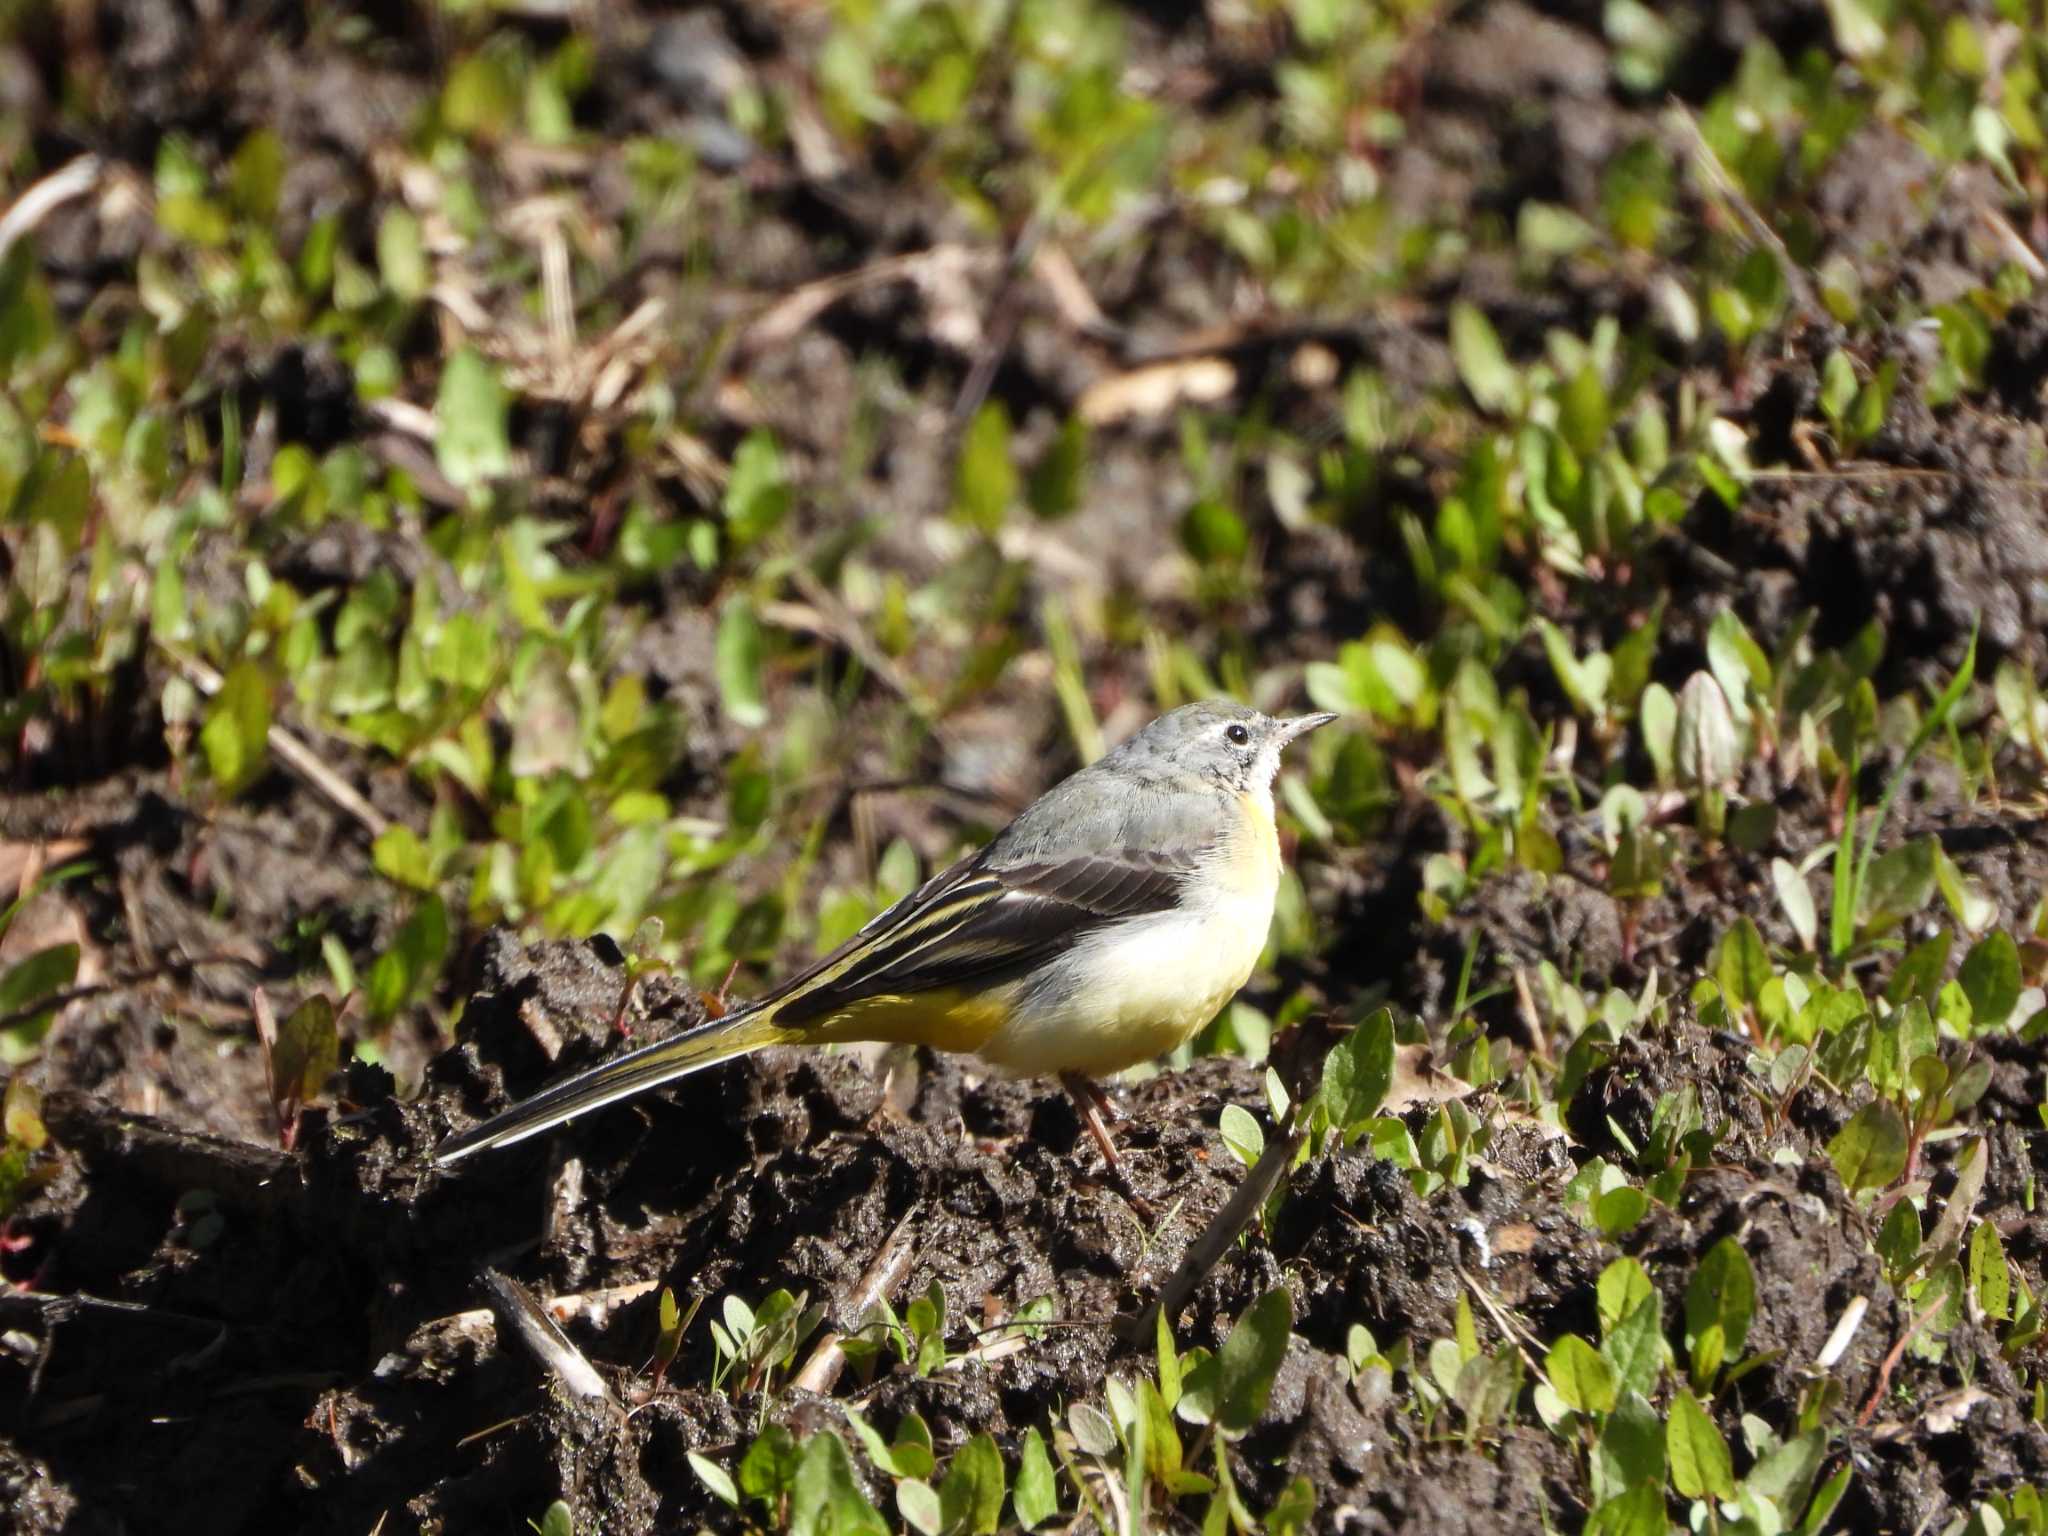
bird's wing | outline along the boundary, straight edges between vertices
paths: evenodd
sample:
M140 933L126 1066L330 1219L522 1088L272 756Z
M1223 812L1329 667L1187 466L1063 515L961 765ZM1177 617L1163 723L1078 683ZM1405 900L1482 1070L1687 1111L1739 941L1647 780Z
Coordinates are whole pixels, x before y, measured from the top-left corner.
M1195 852L1126 849L997 865L983 853L952 867L872 921L846 943L760 1000L758 1008L780 1025L801 1026L869 997L917 993L1026 971L1105 923L1179 906L1183 884L1198 862Z
M441 1144L435 1159L445 1167L485 1148L515 1143L576 1116L739 1054L804 1037L804 1026L868 997L913 994L1026 970L1105 922L1177 906L1181 883L1197 862L1193 853L1161 854L1150 850L1040 858L1008 865L985 850L939 875L882 914L841 947L769 994L726 1015L587 1069Z

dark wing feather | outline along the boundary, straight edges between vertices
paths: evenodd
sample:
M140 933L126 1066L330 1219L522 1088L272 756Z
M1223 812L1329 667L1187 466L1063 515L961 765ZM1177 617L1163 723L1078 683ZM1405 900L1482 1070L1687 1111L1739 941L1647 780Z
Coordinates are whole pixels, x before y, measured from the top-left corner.
M853 938L761 1001L779 1023L799 1026L872 996L906 994L1019 974L1064 949L1104 922L1175 908L1195 860L1192 854L1168 855L1138 850L992 867L981 854L951 868L878 917Z

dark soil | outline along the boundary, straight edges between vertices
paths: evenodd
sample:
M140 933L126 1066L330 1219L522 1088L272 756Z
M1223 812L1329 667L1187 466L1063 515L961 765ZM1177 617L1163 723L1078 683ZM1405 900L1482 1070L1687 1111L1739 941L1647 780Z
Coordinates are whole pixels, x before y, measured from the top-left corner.
M282 1153L247 1015L253 984L284 1014L311 967L296 938L311 923L374 955L396 924L360 828L281 775L229 815L203 816L142 731L118 723L83 758L0 803L0 841L79 841L106 877L64 885L49 917L85 937L87 995L65 1009L36 1068L61 1169L6 1228L0 1289L0 1529L30 1533L515 1530L563 1497L586 1532L729 1524L684 1458L743 1447L765 1413L798 1429L839 1423L825 1397L711 1393L712 1346L700 1321L661 1390L649 1392L659 1285L688 1298L802 1290L838 1324L893 1233L910 1248L896 1303L943 1284L960 1355L985 1327L1044 1297L1058 1322L1018 1350L921 1379L900 1368L838 1386L884 1429L915 1408L946 1452L984 1429L1004 1444L1151 1361L1116 1328L1156 1295L1241 1174L1215 1129L1224 1104L1264 1105L1255 1070L1217 1058L1121 1090L1131 1180L1166 1216L1147 1233L1056 1087L976 1080L957 1063L770 1051L444 1175L425 1162L441 1135L613 1047L625 976L616 947L467 936L461 993L414 1012ZM1755 1349L1783 1351L1719 1406L1732 1441L1740 1413L1789 1425L1813 1357L1855 1297L1870 1313L1838 1368L1858 1474L1831 1530L1938 1532L1988 1492L2048 1479L2048 1441L2010 1364L1966 1327L1938 1362L1908 1352L1875 1400L1884 1358L1912 1324L1820 1148L1853 1107L1814 1091L1779 1125L1757 1103L1742 1042L1699 1029L1681 1003L1670 1027L1628 1039L1580 1087L1566 1140L1510 1126L1466 1187L1426 1198L1359 1152L1312 1161L1273 1224L1228 1254L1175 1323L1179 1343L1216 1346L1248 1302L1278 1282L1294 1293L1298 1337L1241 1462L1254 1508L1302 1473L1318 1488L1320 1529L1437 1534L1577 1529L1584 1479L1559 1441L1528 1423L1476 1448L1438 1437L1342 1363L1350 1323L1426 1350L1475 1287L1546 1335L1595 1331L1595 1279L1624 1250L1647 1264L1674 1316L1698 1258L1725 1236L1742 1244L1759 1278ZM1831 643L1878 617L1891 635L1881 693L1946 675L1981 622L1982 661L2048 661L2048 502L2042 496L2048 320L2022 308L1997 333L1992 396L1930 410L1909 338L1898 402L1867 460L1933 474L1893 482L1760 485L1736 515L1704 501L1606 612L1563 617L1610 636L1644 592L1672 590L1661 663L1680 682L1725 604L1767 635L1810 606ZM1826 837L1824 797L1797 781L1752 786L1780 805L1779 839L1652 903L1634 953L1583 847L1559 879L1501 878L1441 927L1417 909L1420 861L1461 841L1433 803L1410 795L1375 848L1304 870L1329 942L1314 977L1338 1015L1365 986L1428 1020L1447 1010L1470 941L1497 982L1547 959L1587 987L1689 984L1739 913L1790 941L1769 894L1768 859ZM167 130L222 150L265 121L291 146L279 245L336 202L366 249L374 223L373 154L420 105L428 82L391 10L371 7L371 45L198 27L168 0L89 13L120 110L95 147L146 174ZM1593 214L1606 161L1656 122L1611 82L1597 5L1461 7L1415 49L1410 133L1380 170L1400 197L1450 225L1544 199ZM929 576L913 520L948 494L944 419L975 360L934 339L923 304L896 292L850 305L788 346L731 360L731 382L807 469L836 463L861 361L887 356L903 395L851 493L904 513L888 554ZM961 233L932 189L862 166L828 188L758 163L704 232L715 291L693 296L708 346L746 291L773 292ZM1083 338L1027 299L992 386L1023 425L1125 363L1230 316L1229 264L1195 228L1172 221L1097 295L1126 339ZM1395 517L1435 492L1393 480L1346 539L1318 530L1278 541L1236 623L1279 657L1317 657L1413 599L1392 576ZM1534 350L1547 326L1644 309L1652 272L1574 272L1532 296L1506 268L1477 261L1415 310L1332 318L1321 339L1347 361L1369 350L1394 391L1422 393L1451 378L1442 314L1453 297L1482 303L1513 349ZM1882 221L1886 262L1868 275L1942 296L1998 264L1904 138L1875 127L1830 177L1820 237L1864 261ZM1617 1245L1597 1239L1566 1201L1573 1172L1642 1132L1661 1093L1689 1082L1724 1135L1718 1161ZM1056 535L1111 583L1141 588L1192 493L1171 431L1138 425L1106 446L1101 494ZM1887 842L1932 832L2013 922L2048 888L2048 831L1926 771L1897 810ZM2009 1047L1986 1105L1993 1160L1981 1207L2039 1294L2048 1232L2029 1195L2048 1164L2039 1055ZM210 378L285 416L288 441L372 440L331 360L298 352L209 360ZM487 1265L545 1296L593 1297L566 1326L619 1403L572 1401L480 1314ZM1043 788L1049 705L1031 696L956 719L946 783L1001 803ZM710 175L727 149L647 49L652 21L620 7L606 42L602 122L702 133ZM702 605L685 589L628 659L696 712L707 798L734 737L716 722ZM68 317L81 317L156 233L71 207L50 221L40 258ZM1682 95L1718 89L1759 30L1792 52L1827 38L1818 6L1679 7L1695 44ZM1742 378L1687 360L1790 463L1828 345L1795 343ZM1187 66L1218 95L1273 88L1257 48L1137 6L1129 19L1163 75ZM304 589L428 557L416 545L336 538L278 554ZM553 452L566 515L587 519L635 473L614 450ZM701 1017L702 998L654 977L626 1021L643 1036ZM728 30L761 68L801 42L775 15L726 7ZM391 815L418 813L402 777L341 763ZM1248 381L1279 375L1293 347L1258 337L1231 353ZM1246 387L1306 423L1328 423L1331 399ZM1965 1385L1985 1394L1957 1426L1922 1411ZM1003 249L983 239L973 298L987 309ZM1511 991L1487 1006L1503 1039L1527 1048ZM12 64L41 79L56 42L18 40ZM1104 713L1143 686L1103 660ZM621 298L677 291L675 274L648 269ZM852 739L848 763L889 761L889 742ZM46 102L34 130L60 143L69 131ZM434 1015L462 1004L454 1048Z

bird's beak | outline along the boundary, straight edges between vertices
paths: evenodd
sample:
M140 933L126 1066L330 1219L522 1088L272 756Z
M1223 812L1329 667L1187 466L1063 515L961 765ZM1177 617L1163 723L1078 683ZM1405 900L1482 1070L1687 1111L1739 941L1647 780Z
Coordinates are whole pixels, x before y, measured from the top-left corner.
M1336 713L1324 711L1277 721L1279 742L1282 748L1299 738L1337 719Z

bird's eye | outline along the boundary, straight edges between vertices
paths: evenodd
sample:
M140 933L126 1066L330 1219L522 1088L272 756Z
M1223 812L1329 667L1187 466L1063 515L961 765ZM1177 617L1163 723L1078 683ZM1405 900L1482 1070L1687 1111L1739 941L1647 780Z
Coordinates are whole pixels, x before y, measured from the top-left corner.
M1226 728L1226 737L1234 745L1243 746L1249 743L1250 734L1247 728L1242 724L1234 723Z

